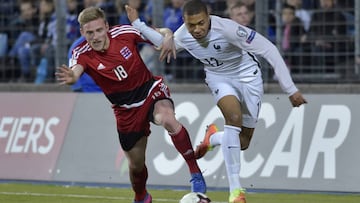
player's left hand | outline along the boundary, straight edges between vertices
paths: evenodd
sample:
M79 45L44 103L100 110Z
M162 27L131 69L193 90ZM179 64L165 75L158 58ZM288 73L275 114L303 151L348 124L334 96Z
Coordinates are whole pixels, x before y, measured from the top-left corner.
M138 11L134 8L130 7L129 5L125 5L125 9L127 13L128 18L131 23L135 21L135 20L139 18Z
M292 95L289 98L291 102L293 107L298 107L302 105L302 104L306 104L307 102L306 100L301 93L301 92L298 91L296 92Z
M162 28L159 30L162 30L166 29L164 38L162 44L160 48L159 48L161 51L159 58L161 62L162 61L166 58L167 58L167 63L170 63L172 56L175 60L176 58L176 47L174 41L173 34L171 30L166 28Z

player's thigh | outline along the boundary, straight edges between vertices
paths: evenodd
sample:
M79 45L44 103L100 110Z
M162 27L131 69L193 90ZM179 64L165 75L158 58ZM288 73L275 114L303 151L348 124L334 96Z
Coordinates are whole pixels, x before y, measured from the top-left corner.
M163 98L163 99L156 101L154 105L153 114L156 115L154 114L170 113L174 113L174 106L172 100L168 98Z
M218 104L220 99L221 99L226 96L231 95L232 95L238 98L238 92L233 85L232 80L232 79L214 74L210 73L207 73L206 76L206 83L214 99L215 104Z
M228 125L231 125L241 127L242 125L242 116L241 105L238 99L235 95L227 95L223 97L218 101L217 105L221 111L225 119L225 123Z
M206 82L213 96L215 103L220 109L226 120L227 115L233 114L240 115L241 113L241 105L239 95L239 91L234 87L232 79L227 78L225 77L212 74L207 74Z

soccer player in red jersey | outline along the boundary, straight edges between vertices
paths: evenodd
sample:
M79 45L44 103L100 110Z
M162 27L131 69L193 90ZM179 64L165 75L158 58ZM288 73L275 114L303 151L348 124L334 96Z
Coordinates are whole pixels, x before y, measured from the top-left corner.
M124 151L129 162L129 174L132 187L135 193L134 203L142 202L147 203L152 202L152 198L146 189L146 184L148 173L145 163L145 154L148 137L150 133L150 122L164 127L168 132L177 150L183 157L188 165L191 176L192 191L206 193L206 185L204 179L196 161L189 134L182 124L175 118L174 105L168 88L164 83L162 77L153 76L142 60L137 49L138 43L149 42L141 36L138 30L129 25L122 25L109 27L104 13L100 8L90 7L83 10L78 17L81 34L87 39L73 50L70 67L63 65L57 68L56 76L59 83L71 85L76 82L83 72L88 73L101 88L107 98L111 102L117 122L117 129L121 146ZM160 34L151 40L156 46L161 47L163 40L170 40L172 36L171 31L168 36L163 39ZM172 54L168 52L164 55Z

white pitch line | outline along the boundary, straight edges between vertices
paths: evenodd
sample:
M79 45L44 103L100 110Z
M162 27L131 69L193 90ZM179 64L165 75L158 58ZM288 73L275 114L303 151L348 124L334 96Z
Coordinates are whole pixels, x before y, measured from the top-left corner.
M119 197L103 196L87 195L69 194L57 194L41 193L23 192L0 192L0 194L7 195L13 195L32 196L37 196L56 197L72 197L77 198L96 199L101 199L118 200L131 200L131 198Z
M68 194L56 194L42 193L22 192L0 192L1 195L12 195L17 196L15 195L30 196L37 196L56 197L71 197L75 198L94 199L99 199L118 200L127 200L131 201L134 199L132 198L124 197L104 196L88 195ZM152 199L158 202L177 202L180 200L166 199L162 199L154 198ZM211 202L214 203L227 203L225 202Z

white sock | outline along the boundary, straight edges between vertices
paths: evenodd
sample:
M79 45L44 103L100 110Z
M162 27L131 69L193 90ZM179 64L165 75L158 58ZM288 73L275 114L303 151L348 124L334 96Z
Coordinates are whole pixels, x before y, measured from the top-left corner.
M230 192L234 190L234 189L238 189L241 188L239 173L240 173L240 151L241 153L240 146L240 142L239 135L241 131L241 128L233 126L225 125L224 128L224 133L221 146L222 150L228 177L229 187Z
M224 133L223 131L219 131L217 132L212 135L211 136L209 140L210 141L210 145L214 147L220 145L221 145Z

